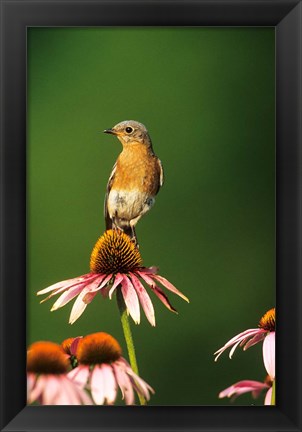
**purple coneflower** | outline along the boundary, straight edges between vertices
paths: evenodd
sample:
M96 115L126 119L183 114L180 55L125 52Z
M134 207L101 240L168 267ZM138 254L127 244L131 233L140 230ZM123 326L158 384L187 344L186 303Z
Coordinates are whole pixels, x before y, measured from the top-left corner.
M155 316L152 302L142 281L147 285L170 311L176 312L175 308L171 305L165 293L158 283L188 302L188 298L179 291L165 278L157 274L157 267L142 267L142 258L138 249L126 234L119 230L107 230L98 240L93 249L90 260L90 272L84 275L57 283L36 293L39 295L51 293L44 301L56 295L61 294L50 310L54 311L63 306L76 297L77 298L72 308L69 323L74 323L81 315L99 291L105 297L111 298L116 289L121 291L127 309L136 324L140 322L140 303L151 325L155 327Z
M243 346L243 351L263 340L263 358L266 369L270 377L274 380L275 376L275 321L276 323L275 314L275 308L273 308L264 314L259 323L258 328L253 329L249 329L237 335L227 342L224 346L214 353L214 356L216 353L215 362L225 350L232 347L229 354L230 359L238 346Z
M82 338L75 338L70 347L70 353L77 358L78 366L68 373L68 377L83 389L86 388L90 390L94 402L98 405L106 404L111 405L115 403L119 387L126 404L132 406L135 402L135 395L134 391L143 396L146 400L150 400L150 393L154 393L154 390L134 372L128 363L122 356L121 348L117 341L110 335L103 332L86 335Z
M223 398L226 397L231 398L231 401L235 400L239 395L250 392L252 393L253 398L257 398L263 390L267 390L264 402L264 405L271 405L272 389L272 381L270 376L267 376L265 382L260 382L252 380L243 380L238 382L227 388L219 393L219 398Z
M92 401L86 392L72 380L68 378L67 373L70 369L69 355L66 354L60 346L52 342L40 341L32 344L29 348L27 354L27 399L29 404L36 402L42 405L92 405Z

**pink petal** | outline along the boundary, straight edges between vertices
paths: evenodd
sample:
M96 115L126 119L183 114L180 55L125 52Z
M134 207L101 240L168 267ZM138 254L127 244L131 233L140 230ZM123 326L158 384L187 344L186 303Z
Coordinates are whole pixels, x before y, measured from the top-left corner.
M231 339L221 348L214 353L214 355L217 354L214 360L215 361L217 361L221 354L227 349L235 344L236 344L236 348L242 341L261 333L263 333L263 329L249 329L245 331L241 333L240 333ZM233 354L234 350L232 353Z
M63 293L56 301L53 305L51 309L51 311L54 311L62 307L72 300L74 298L81 292L84 287L84 284L82 284L82 285L71 288L64 292Z
M27 393L28 397L35 384L36 379L36 375L33 373L27 373Z
M78 277L62 281L54 284L44 289L37 292L37 295L42 295L47 293L51 291L57 291L62 288L64 290L76 285L86 282L88 280L93 279L98 275L94 273L89 273Z
M143 267L143 272L149 274L157 274L159 270L159 267L153 266L147 268L145 267Z
M154 282L144 274L142 272L141 276L144 281L149 285L151 289L155 294L169 310L175 313L177 313L176 309L173 307L169 301L168 297L166 295L160 287L154 284ZM149 284L152 282L152 285Z
M28 400L28 404L32 403L38 399L43 393L45 385L45 381L43 376L40 375L37 379L35 384L32 390L29 395Z
M63 382L68 398L69 396L70 405L91 405L93 404L91 399L86 392L73 381L72 381L67 377L64 376L64 384Z
M101 367L103 373L104 383L104 388L105 398L106 400L109 405L113 404L116 398L117 392L117 386L115 377L113 372L112 367L104 363Z
M264 402L264 405L271 405L272 393L272 387L270 388L269 389L266 394Z
M265 367L267 371L267 372L272 379L273 381L275 378L275 332L270 332L265 338L263 344L263 358Z
M74 339L71 344L70 347L70 351L71 355L76 355L76 353L78 346L79 343L82 338L82 336L81 336L74 338Z
M94 286L94 285L90 287L90 291L93 292L101 290L110 280L112 277L112 275L110 274L105 276L103 274L100 278L100 280L98 280L96 286ZM101 279L101 284L100 282Z
M53 405L70 405L74 404L74 400L70 393L68 391L65 385L62 385L61 388L60 392L57 394L56 398L53 399Z
M61 391L60 384L57 377L49 375L50 376L45 376L45 385L43 395L43 405L53 405L55 400L57 396L60 392Z
M97 405L103 405L105 397L104 386L104 379L103 374L101 369L97 364L92 371L91 380L91 391L92 397L94 401Z
M79 394L80 399L81 397L82 404L87 405L93 405L93 403L90 397L85 391L86 390L82 390L80 389L77 391L81 392Z
M132 284L128 278L125 274L122 281L122 292L126 306L131 316L136 324L139 324L140 320L140 311L138 298L135 290Z
M72 308L69 320L69 323L72 324L80 317L86 308L87 307L87 303L83 300L86 295L88 291L88 289L86 288L84 288L77 298Z
M240 343L240 341L238 341L232 348L229 353L229 358L232 359L232 355L233 355L236 349Z
M68 378L64 376L61 385L64 386L64 391L65 389L66 396L69 400L69 405L81 405L81 400L80 395L78 391L77 385L73 382L68 379Z
M86 281L80 286L75 287L70 289L62 294L55 303L51 309L51 311L53 311L63 306L64 306L85 289L85 292L89 294L83 297L83 301L87 304L91 302L94 298L96 294L96 292L94 293L95 288L99 289L101 289L97 287L99 286L101 280L103 279L103 275L101 276L97 276L93 281L89 280L88 282ZM90 292L94 292L91 295Z
M156 287L150 287L155 294L168 309L173 312L177 314L178 314L177 310L173 307L165 293L162 290L159 286L154 286Z
M122 357L116 362L122 364L125 369L126 372L129 376L133 378L137 388L138 388L139 393L143 394L148 401L150 399L149 392L150 391L151 393L155 393L153 389L150 385L134 372L130 365L125 358Z
M116 362L111 365L113 366L117 382L121 390L123 397L125 400L126 405L133 405L135 401L134 393L132 385L130 379L122 367Z
M88 380L89 374L89 366L81 365L80 365L74 369L67 374L68 378L73 381L82 388L86 386Z
M129 273L132 282L135 289L137 293L141 304L148 320L152 326L155 326L155 315L153 305L151 300L146 290L140 281L136 276L134 273Z
M133 385L136 389L138 393L144 396L146 400L150 400L150 395L149 391L153 393L154 394L155 393L152 387L136 374L135 373L130 366L129 364L127 367L126 365L126 372L130 377L133 382ZM124 360L125 359L121 359L120 361ZM125 363L127 364L126 360Z
M112 295L117 286L121 283L123 279L123 275L119 273L117 273L115 277L114 283L113 284L109 291L109 297L111 300L112 296Z
M169 290L175 294L179 296L183 299L189 303L189 299L183 294L172 284L165 278L159 275L155 275L155 274L151 277L158 281Z
M97 294L97 292L89 292L91 291L87 292L83 298L83 302L87 304L87 305L92 302L92 301Z
M266 335L266 332L262 332L264 333L259 333L257 334L248 341L243 348L244 351L251 347L252 346L256 344L264 339Z
M227 388L219 393L219 398L230 397L234 399L240 395L249 392L258 392L265 388L269 388L267 384L256 381L250 380L244 380L238 382Z

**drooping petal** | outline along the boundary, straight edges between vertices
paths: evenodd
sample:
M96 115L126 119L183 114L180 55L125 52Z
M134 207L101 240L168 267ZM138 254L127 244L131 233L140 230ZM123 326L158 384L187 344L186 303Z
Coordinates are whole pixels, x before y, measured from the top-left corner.
M152 326L155 326L155 315L153 305L151 300L146 290L140 281L134 273L129 273L130 278L137 293L141 304L148 320Z
M43 393L44 388L45 384L44 384L45 382L44 377L40 375L36 380L35 384L30 393L28 399L28 403L30 404L37 400Z
M264 405L271 405L272 393L272 386L267 392L265 398Z
M219 393L219 398L229 397L231 397L233 401L235 399L242 394L249 392L259 392L264 389L269 387L268 386L267 384L256 381L250 380L244 380L236 383L227 388Z
M66 280L56 283L44 289L37 292L37 295L42 295L47 293L51 291L57 291L62 288L64 290L72 287L72 286L84 283L88 280L93 279L98 276L97 274L93 273L89 273L78 277Z
M152 278L158 281L166 288L170 291L177 295L189 303L189 299L183 294L171 283L165 278L159 275L155 274L153 274L151 278Z
M260 342L265 338L266 334L266 332L264 331L261 333L259 333L257 334L248 341L245 344L243 348L244 351L251 347L259 342ZM245 342L244 340L243 342Z
M166 307L171 311L177 314L178 314L177 310L173 307L168 298L161 288L157 285L153 287L150 287L155 294Z
M150 266L152 267L143 267L143 272L147 274L157 274L159 270L159 267L155 266Z
M125 303L128 310L131 316L136 324L139 324L140 320L140 311L138 298L135 290L127 275L124 275L123 278L121 285L122 292Z
M117 286L121 283L123 279L123 275L119 273L117 273L115 277L114 283L113 284L109 291L109 295L108 293L110 300L112 297L112 295Z
M115 377L113 372L112 367L107 364L102 364L101 368L103 373L104 383L104 390L105 398L107 402L109 405L113 404L116 398L117 392L117 386Z
M150 279L146 275L142 273L141 276L144 281L149 285L151 289L155 294L169 310L175 313L178 313L174 307L170 303L168 298L161 288L154 283L155 282L151 280L152 281L152 285L150 285Z
M27 393L28 397L33 388L35 384L36 379L36 375L33 373L28 372L27 375Z
M69 320L69 323L72 324L80 317L86 308L88 304L89 303L84 302L84 298L86 295L89 289L85 288L83 290L78 296L72 308Z
M60 391L57 395L55 399L53 401L53 405L74 405L75 403L74 395L69 392L66 385L65 386L66 383L64 381L64 385L61 386Z
M91 380L91 391L92 397L94 401L97 405L103 405L105 397L104 386L104 380L103 373L101 369L97 364L92 371Z
M265 367L267 371L267 372L272 379L273 381L275 378L275 332L270 332L265 338L263 344L263 358Z
M238 341L232 348L229 353L229 358L232 359L232 357L236 349L240 343L240 341Z
M68 378L68 376L64 376L62 380L61 386L63 386L65 391L66 397L66 401L68 398L69 402L69 405L91 405L93 404L91 399L86 392L82 387L78 385L73 381Z
M80 399L81 399L83 405L93 405L93 403L90 397L86 392L85 390L79 389L78 390Z
M68 378L73 381L82 388L84 388L86 385L88 381L89 373L89 366L83 365L79 365L79 366L72 370L67 374Z
M140 393L147 400L151 399L150 398L150 392L154 394L155 393L152 387L141 378L133 371L131 367L123 357L119 361L120 363L124 363L126 372L130 377L130 378L133 383L133 385L138 393Z
M65 394L66 392L66 397L69 401L68 405L81 405L81 399L78 390L77 385L66 377L64 375L62 382L62 386L64 386Z
M93 292L101 290L110 280L112 277L112 275L110 274L108 275L102 275L102 276L96 285L92 286L92 283L90 287L90 292Z
M64 306L65 305L78 295L82 290L84 286L84 284L82 284L82 285L71 288L70 288L61 295L52 306L51 311L54 311Z
M57 377L53 375L49 375L44 377L45 383L43 394L43 405L54 405L54 402L57 396L60 392L61 390L60 386L60 382Z
M221 348L214 353L216 356L214 360L217 361L221 354L227 349L232 346L236 344L236 347L243 341L248 339L260 333L262 334L263 330L258 328L256 329L249 329L245 331L240 333L231 339ZM235 350L233 350L232 355L234 351Z
M93 292L88 291L83 298L83 302L87 304L87 305L92 302L92 301L97 294L98 293L97 291Z
M132 384L129 377L126 373L124 369L118 362L114 362L112 365L114 369L116 379L119 386L121 390L123 397L125 400L126 405L133 405L135 401L134 393L133 389Z

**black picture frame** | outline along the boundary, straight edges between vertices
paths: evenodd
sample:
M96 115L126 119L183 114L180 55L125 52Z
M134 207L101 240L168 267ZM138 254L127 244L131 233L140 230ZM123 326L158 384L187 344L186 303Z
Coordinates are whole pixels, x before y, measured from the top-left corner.
M1 194L1 378L0 387L1 431L61 431L65 430L82 431L120 431L124 430L155 431L207 431L240 430L301 431L301 257L301 59L302 9L300 0L249 0L141 1L113 0L109 1L61 0L1 0ZM277 317L277 407L190 406L134 407L26 407L26 393L25 371L26 319L26 29L30 26L274 26L276 33L276 206Z

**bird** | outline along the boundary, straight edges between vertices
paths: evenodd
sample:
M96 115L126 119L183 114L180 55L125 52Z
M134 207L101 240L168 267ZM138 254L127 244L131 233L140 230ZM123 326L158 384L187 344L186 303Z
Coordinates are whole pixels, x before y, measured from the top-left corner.
M119 229L129 236L134 243L138 245L135 227L141 217L149 211L154 204L156 196L164 182L164 174L162 164L158 157L154 153L150 136L146 128L142 123L132 120L127 120L119 123L109 129L105 129L103 133L115 135L121 143L123 148L114 165L107 184L104 206L104 213L106 230L113 229Z

